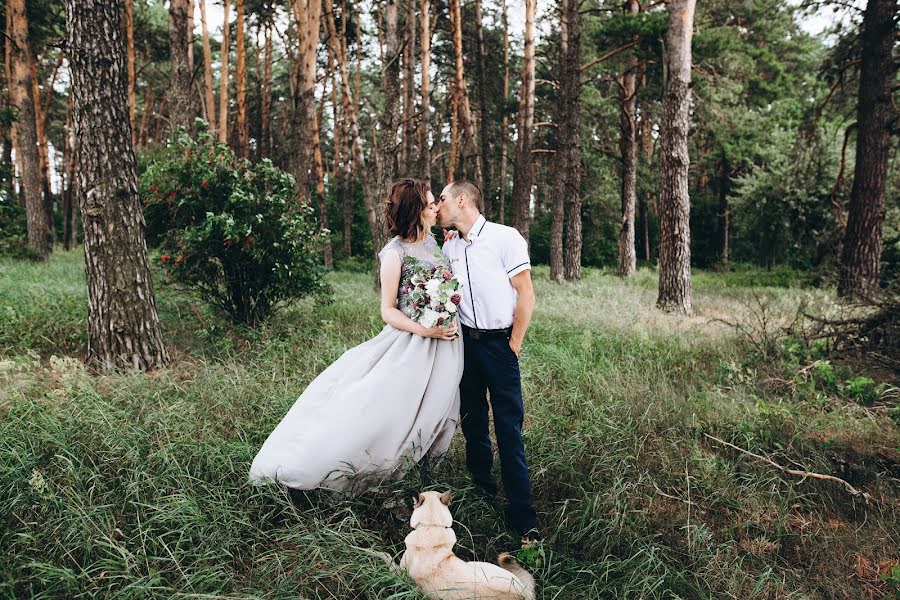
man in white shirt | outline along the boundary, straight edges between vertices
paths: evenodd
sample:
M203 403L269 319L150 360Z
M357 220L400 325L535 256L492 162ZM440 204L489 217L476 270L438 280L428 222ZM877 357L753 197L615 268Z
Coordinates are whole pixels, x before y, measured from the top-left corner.
M513 228L487 221L481 213L482 197L478 186L469 181L459 180L447 185L441 193L438 218L441 226L455 228L459 235L443 244L443 254L451 261L452 269L463 285L459 316L464 342L464 371L460 385L462 429L466 440L466 462L475 484L490 495L496 494L497 486L491 474L493 455L489 433L488 390L500 458L502 479L508 501L507 518L512 527L527 537L537 538L537 519L531 500L531 485L521 433L524 411L518 358L535 303L527 244L519 232Z

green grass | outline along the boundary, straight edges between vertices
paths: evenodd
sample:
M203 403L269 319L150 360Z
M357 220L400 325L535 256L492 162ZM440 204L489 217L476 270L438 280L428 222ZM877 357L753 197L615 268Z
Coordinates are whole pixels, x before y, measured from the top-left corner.
M542 598L811 598L880 597L897 590L887 574L900 560L899 432L886 407L862 406L847 395L812 384L784 388L760 383L774 367L758 363L720 320L750 319L753 299L762 294L775 318L787 318L804 297L820 304L832 301L828 292L776 287L751 289L706 273L697 274L694 317L666 316L654 310L655 274L644 269L628 283L591 269L577 285L555 286L541 267L534 273L539 303L521 360L527 409L525 436L538 510L547 535L541 555L530 557ZM310 380L342 353L381 330L376 299L367 274L340 272L329 275L336 299L325 305L307 299L286 308L259 330L235 329L186 292L156 283L160 313L174 363L158 373L91 376L79 364L85 341L86 297L81 253L55 253L46 265L0 261L0 598L153 597L422 599L407 578L391 573L369 549L400 553L408 530L409 498L420 486L415 472L393 487L348 500L323 492L289 495L274 487L256 488L246 483L249 463L266 436ZM462 435L437 473L436 489L453 488L459 556L489 560L519 544L502 526L502 510L474 494L464 469ZM839 475L874 496L868 507L834 483L791 478L709 440L704 433L818 472ZM789 378L798 365L784 363L782 377Z

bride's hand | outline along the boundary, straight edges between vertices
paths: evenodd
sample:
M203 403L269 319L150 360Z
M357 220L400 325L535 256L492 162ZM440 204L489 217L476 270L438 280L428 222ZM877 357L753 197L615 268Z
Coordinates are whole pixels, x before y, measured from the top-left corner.
M457 338L458 326L456 321L448 327L443 327L437 326L429 328L422 328L420 335L430 338L450 340Z

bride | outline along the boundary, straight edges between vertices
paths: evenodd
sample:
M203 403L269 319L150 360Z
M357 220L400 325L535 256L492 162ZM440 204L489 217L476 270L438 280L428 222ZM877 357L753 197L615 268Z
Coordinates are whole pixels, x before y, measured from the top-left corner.
M250 479L257 484L274 481L296 489L322 488L355 493L386 480L427 456L438 456L447 452L459 418L459 385L463 368L463 342L457 335L455 322L449 328L425 327L412 320L405 311L405 290L414 269L404 259L411 256L427 266L435 265L437 244L430 232L436 221L439 204L424 182L407 178L392 183L385 207L385 221L393 237L380 252L381 315L387 326L374 338L346 352L310 384L267 439L251 464Z

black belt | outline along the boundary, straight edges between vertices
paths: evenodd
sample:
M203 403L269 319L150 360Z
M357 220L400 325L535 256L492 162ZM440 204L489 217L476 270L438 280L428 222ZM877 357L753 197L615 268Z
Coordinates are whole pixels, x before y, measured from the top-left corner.
M501 338L509 339L512 331L512 327L501 329L477 329L462 325L462 329L465 336L472 340L478 340L503 337Z

